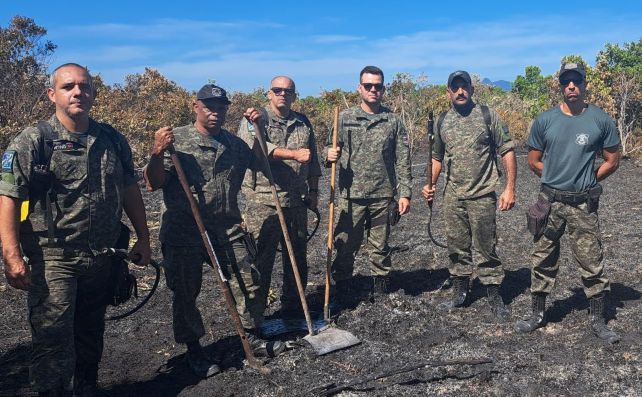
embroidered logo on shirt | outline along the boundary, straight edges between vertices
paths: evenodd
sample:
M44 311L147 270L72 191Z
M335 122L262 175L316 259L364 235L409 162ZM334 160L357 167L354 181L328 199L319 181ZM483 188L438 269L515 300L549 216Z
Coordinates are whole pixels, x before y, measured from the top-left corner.
M12 150L8 150L3 154L2 159L2 172L12 172L13 168L13 163L15 156L16 152Z
M579 145L583 146L588 144L589 140L589 135L584 133L582 134L577 134L576 137L576 143Z

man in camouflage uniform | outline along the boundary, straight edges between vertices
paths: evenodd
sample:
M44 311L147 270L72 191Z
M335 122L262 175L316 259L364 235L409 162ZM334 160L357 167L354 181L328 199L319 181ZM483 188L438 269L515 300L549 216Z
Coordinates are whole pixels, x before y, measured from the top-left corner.
M168 151L169 146L173 144L199 206L201 215L224 275L228 280L240 318L254 353L258 356L276 356L285 348L281 342L268 342L260 339L258 330L263 318L258 292L260 280L251 252L253 247L241 227L241 218L237 200L244 174L252 159L250 149L241 139L222 128L230 102L224 89L208 83L199 90L193 109L196 119L195 123L174 129L163 127L157 131L150 161L144 172L149 191L162 188L164 204L162 213L160 234L167 285L173 292L173 325L175 342L187 344L187 363L196 375L206 378L220 371L217 364L207 357L199 341L205 333L202 317L196 305L202 282L202 267L209 259L190 206Z
M288 76L273 77L268 95L269 105L259 109L250 108L245 112L246 120L242 120L237 134L254 149L256 161L262 164L259 144L255 139L256 132L251 121L263 123L267 134L265 138L270 164L279 201L283 211L298 268L304 289L307 283L307 208L316 209L318 200L318 180L321 172L318 160L314 131L307 117L303 114L292 110L291 106L296 98L295 83ZM246 174L242 190L246 199L244 219L249 231L257 240L257 261L262 279L261 297L265 305L270 286L276 251L278 246L282 247L283 284L281 295L281 315L285 318L302 317L302 311L293 273L276 210L268 179L263 173L253 171Z
M345 301L350 295L350 282L353 272L355 257L360 247L365 232L367 237L371 273L373 277L373 294L378 295L387 293L388 275L392 267L388 242L390 231L388 209L395 196L399 195L399 214L404 215L410 210L411 188L411 168L407 133L400 119L381 103L385 89L383 71L376 66L366 66L360 73L360 82L358 89L361 99L360 105L349 108L340 114L337 148L331 148L332 136L328 136L328 146L326 150L326 167L336 161L339 167L340 215L335 230L335 245L337 253L332 265L332 274L339 300Z
M447 227L447 242L450 261L449 271L453 280L452 298L440 304L440 308L448 310L465 305L473 268L473 247L478 255L477 268L480 281L487 286L487 295L493 314L501 320L506 320L510 314L499 293L499 288L504 278L504 271L496 252L496 216L497 200L495 189L499 181L499 172L496 157L500 155L507 174L505 188L499 198L499 209L505 211L513 208L515 200L516 159L511 138L506 125L499 117L496 112L475 103L472 99L474 91L469 73L457 70L448 77L447 94L453 107L439 117L432 156L432 187L424 186L422 193L427 200L434 200L435 186L444 162L447 166L444 193L444 216Z
M138 239L131 252L139 257L139 263L148 264L150 256L149 234L145 219L145 211L134 168L130 148L124 136L106 124L101 124L88 117L96 94L87 68L71 63L59 66L52 73L47 95L55 105L55 113L46 124L26 128L10 144L2 157L2 178L0 182L0 237L2 241L5 276L11 286L28 291L28 305L33 347L31 361L30 377L33 388L42 396L89 396L102 395L96 385L98 366L103 351L104 316L108 300L114 292L110 281L112 259L100 254L103 249L114 247L121 231L120 221L123 208L135 228ZM39 161L46 144L52 144L49 168ZM21 203L29 199L30 214L23 223L19 223ZM38 128L52 130L53 142L42 142L45 136Z
M531 332L545 324L545 309L546 297L553 289L559 266L560 240L567 226L573 255L580 267L584 291L590 302L590 324L595 335L610 344L620 340L619 335L607 327L604 312L605 296L610 289L609 281L604 272L603 251L600 239L598 215L599 197L602 191L599 183L618 169L620 156L619 145L619 134L613 120L602 110L585 102L586 88L586 73L583 65L575 63L564 63L559 73L560 89L564 99L560 105L539 115L533 122L528 141L529 150L528 159L529 166L541 179L541 191L539 200L550 203L550 210L543 233L535 235L535 244L531 256L533 267L531 278L532 314L527 318L514 324L516 331L522 333ZM601 154L605 161L595 168L596 154Z

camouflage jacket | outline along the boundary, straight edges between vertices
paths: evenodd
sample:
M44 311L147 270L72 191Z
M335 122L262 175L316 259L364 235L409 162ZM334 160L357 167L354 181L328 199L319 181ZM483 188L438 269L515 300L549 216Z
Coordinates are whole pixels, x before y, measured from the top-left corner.
M283 148L292 150L308 148L311 152L311 161L307 164L302 164L294 160L275 160L270 157L270 165L280 203L284 207L298 207L304 205L303 198L308 192L308 177L319 177L321 173L317 152L315 136L311 125L306 116L292 110L287 118L280 118L268 107L263 110L267 136L265 140L269 156L277 148ZM243 192L247 200L267 205L274 205L271 190L266 176L261 172L248 172L243 183ZM256 155L260 156L259 142L255 140L255 131L252 124L244 118L240 123L238 134L253 150ZM263 161L257 157L257 167L263 169Z
M400 197L411 198L412 179L411 174L411 165L407 132L401 120L387 108L383 107L381 113L375 114L369 114L362 110L360 106L354 106L340 113L337 143L342 149L338 165L339 180L338 184L341 196L350 199L394 197L397 193ZM327 146L324 152L324 158L328 167L327 152L332 143L332 137L329 133Z
M37 127L27 127L9 145L3 157L2 176L0 183L0 194L23 200L29 200L30 214L20 227L20 239L23 251L28 258L34 256L48 258L66 256L89 256L107 247L113 247L119 235L124 196L124 188L137 182L130 148L124 136L111 128L90 119L87 134L71 133L53 115L48 122L59 137L54 141L50 165L52 188L52 203L55 243L49 247L47 222L44 215L46 206L40 197L29 197L35 185L33 168L40 145L41 135Z
M454 193L459 199L468 199L482 196L489 193L494 192L499 181L498 156L502 156L515 147L506 125L499 117L496 112L490 109L491 123L488 130L480 106L475 103L472 111L465 116L452 109L447 112L441 126L440 131L436 131L433 149L433 158L442 162L445 172L445 192Z
M223 129L215 137L203 136L192 124L173 129L175 140L174 146L193 193L197 201L204 224L213 243L217 245L222 245L241 236L241 218L238 199L242 181L247 168L251 166L252 158L249 147L238 137ZM162 243L177 246L202 246L202 240L188 201L168 152L164 155L164 167L168 177L162 189L164 202L161 219L160 239Z

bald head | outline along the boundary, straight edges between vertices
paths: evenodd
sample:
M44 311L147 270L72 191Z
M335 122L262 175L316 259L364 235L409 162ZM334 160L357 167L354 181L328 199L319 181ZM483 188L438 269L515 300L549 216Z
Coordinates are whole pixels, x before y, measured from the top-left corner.
M89 80L89 84L93 90L93 81L89 72L87 68L83 66L76 63L65 63L55 68L51 73L49 79L49 87L54 88L56 83L57 77L60 71L67 68L75 68L83 70Z
M293 80L289 77L287 76L276 76L271 80L270 87L275 87L290 88L295 91L295 84Z

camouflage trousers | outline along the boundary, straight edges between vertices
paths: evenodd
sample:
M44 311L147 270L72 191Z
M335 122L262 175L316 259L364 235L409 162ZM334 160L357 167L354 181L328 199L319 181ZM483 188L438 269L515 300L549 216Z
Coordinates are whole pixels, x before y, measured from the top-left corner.
M369 258L371 274L378 276L387 276L391 268L390 248L388 242L390 231L390 226L388 220L388 208L391 198L362 199L347 199L341 198L339 202L339 219L335 229L335 240L336 256L332 265L332 275L334 282L349 279L353 275L355 258L361 246L365 234L367 234L366 250Z
M206 333L201 314L196 304L197 297L200 293L203 279L203 264L211 262L204 246L174 246L163 244L162 249L164 258L163 263L168 288L173 291L172 309L174 338L177 343L185 343L197 341ZM251 329L260 326L263 320L263 308L260 304L258 293L260 282L259 274L248 255L246 246L241 237L226 245L214 247L215 254L221 266L223 274L228 281L230 290L235 302L237 310L244 328ZM213 278L210 282L214 283L218 286L217 281Z
M531 277L531 292L548 294L553 290L559 267L558 261L560 253L560 240L568 225L568 234L574 258L580 267L580 272L585 294L589 298L610 290L609 281L604 272L603 261L603 252L599 234L599 225L597 207L590 212L588 202L575 206L558 202L552 203L547 225L544 234L535 244L531 257L533 267Z
M280 299L282 308L286 310L302 310L293 272L279 220L275 207L253 202L247 202L243 218L248 230L256 239L257 247L257 263L261 276L261 301L264 306L266 305L271 282L277 247L281 246L281 255L283 270L283 281ZM307 260L307 207L282 207L297 266L304 290L307 284L308 269Z
M473 263L477 265L477 274L481 283L485 285L498 285L502 283L504 276L504 270L496 252L496 197L494 193L471 199L459 199L453 194L446 192L444 199L444 224L448 226L446 231L448 251L450 262L449 271L452 277L470 277L473 272Z
M107 294L113 293L110 281L111 259L104 257L66 257L61 259L29 260L32 274L32 285L28 294L29 321L32 335L32 343L30 379L34 391L44 391L60 387L72 391L75 368L82 368L83 372L94 371L86 376L96 377L98 366L103 350L104 319Z

